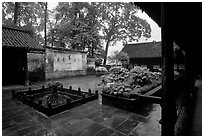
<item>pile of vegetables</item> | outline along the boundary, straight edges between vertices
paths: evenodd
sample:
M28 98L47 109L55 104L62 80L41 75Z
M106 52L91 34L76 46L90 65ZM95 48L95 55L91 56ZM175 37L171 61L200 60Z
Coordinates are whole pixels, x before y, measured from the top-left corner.
M116 95L124 97L129 97L138 94L142 94L143 92L148 90L156 86L161 83L161 73L157 72L153 72L149 71L150 70L145 67L135 66L137 67L135 67L129 71L125 68L117 66L118 67L113 67L109 70L109 74L108 75L103 77L102 81L103 87L103 91L101 92L108 94Z

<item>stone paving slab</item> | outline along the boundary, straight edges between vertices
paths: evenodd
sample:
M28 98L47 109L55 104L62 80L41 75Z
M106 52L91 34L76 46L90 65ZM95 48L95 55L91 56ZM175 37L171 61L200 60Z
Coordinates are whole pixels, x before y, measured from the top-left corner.
M76 122L77 123L71 124L73 125L69 125L66 127L65 125L65 129L70 133L74 135L84 129L88 127L93 124L94 124L94 121L93 121L89 119L85 118L81 120Z
M110 135L111 136L127 136L123 133L118 131L113 131L115 132Z
M79 136L93 136L100 131L105 128L106 128L106 127L98 123L95 123L91 125L82 130L76 134L74 135Z
M22 135L31 136L92 136L96 135L97 136L121 136L128 135L132 136L143 135L160 135L160 126L159 121L161 117L160 113L161 107L157 104L143 105L143 108L139 109L137 113L133 113L109 106L101 104L101 97L99 94L99 99L87 103L73 108L53 116L49 117L37 111L22 103L8 97L2 99L2 135L5 136L24 136ZM66 88L68 84L75 83L84 88L82 89L87 89L87 86L92 87L99 90L100 88L96 87L98 82L100 78L92 76L86 77L81 77L83 78L78 77L79 81L75 78L69 81L63 80L63 83ZM90 83L88 86L87 82Z
M140 123L137 121L135 121L127 119L128 120L126 120L121 124L117 127L116 126L116 130L117 130L127 135Z
M96 136L110 136L113 132L114 134L114 130L110 128L107 128L107 127L103 129L96 134Z
M57 115L50 117L49 118L31 108L29 109L29 113L25 113L24 110L16 110L19 114L19 115L9 116L3 116L4 120L2 125L3 135L62 135L63 136L72 135L127 135L130 133L138 136L140 132L143 136L144 131L142 133L140 128L145 131L150 131L146 125L150 126L150 128L153 127L155 123L158 123L158 127L160 125L158 121L150 122L151 118L143 116L138 115L133 113L128 113L127 111L121 112L123 110L112 107L108 107L104 105L100 105L104 108L102 109L96 110L93 108L87 109L89 110L83 110L79 108L77 109L77 113L73 113L72 110L69 110ZM155 133L150 132L144 134L160 135L160 128L154 128ZM104 109L114 108L113 112L108 112ZM86 111L86 116L80 116L80 109L83 115L85 111ZM30 123L25 123L30 119ZM42 127L36 127L36 124L40 126ZM22 121L21 125L17 124ZM153 122L152 126L150 124ZM136 130L135 128L139 126ZM28 107L24 109L28 109Z
M102 124L110 128L115 129L117 127L128 118L126 117L116 115L114 116L113 117L109 119L104 121Z
M147 136L145 135L153 136L157 136L161 128L159 123L157 122L150 122L146 123L142 122L139 124L138 124L137 128L133 131L132 132L133 135L140 136Z

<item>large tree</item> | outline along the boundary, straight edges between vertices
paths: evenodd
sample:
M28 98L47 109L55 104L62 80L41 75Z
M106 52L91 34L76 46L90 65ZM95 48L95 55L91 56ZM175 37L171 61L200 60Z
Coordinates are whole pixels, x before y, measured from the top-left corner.
M133 41L138 41L141 37L145 37L147 38L151 37L151 30L150 26L147 22L147 21L142 19L137 16L138 8L131 4L132 3L112 2L101 2L97 3L92 3L93 6L97 8L98 14L99 16L98 21L100 24L100 28L103 35L103 39L105 42L105 53L104 64L106 64L107 57L108 51L109 46L111 46L115 45L118 41L123 41L121 42L125 43Z
M18 26L22 26L27 27L33 30L36 37L38 41L42 44L44 44L44 40L41 34L44 30L44 21L45 16L44 15L45 3L43 2L3 2L2 5L2 24L11 25L15 23Z
M102 47L100 42L100 38L97 27L98 22L97 21L97 12L91 4L87 2L70 2L72 3L64 2L60 2L56 8L55 17L56 22L55 23L55 27L50 30L49 35L49 42L53 45L55 44L53 43L58 43L60 47L61 46L70 48L83 51L88 49L88 53L93 56L96 51Z

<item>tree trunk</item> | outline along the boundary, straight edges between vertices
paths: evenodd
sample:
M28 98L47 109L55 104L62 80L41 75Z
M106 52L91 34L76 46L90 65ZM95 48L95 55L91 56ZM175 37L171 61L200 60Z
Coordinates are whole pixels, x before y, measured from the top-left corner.
M92 43L91 52L91 54L94 58L94 47Z
M108 49L110 41L109 39L106 44L105 54L104 59L103 65L106 65L107 57L108 53Z
M17 25L18 15L19 2L15 2L14 13L14 23L13 21L14 25Z
M47 35L46 30L47 16L47 1L45 4L45 19L44 30L45 28L44 32L45 46L46 48L47 44Z
M47 34L46 30L47 16L47 1L45 4L45 19L44 30L45 28L44 33L45 45L44 46L45 50L44 57L44 80L46 80L46 53L47 39ZM53 40L53 35L52 38ZM52 44L53 46L53 41Z

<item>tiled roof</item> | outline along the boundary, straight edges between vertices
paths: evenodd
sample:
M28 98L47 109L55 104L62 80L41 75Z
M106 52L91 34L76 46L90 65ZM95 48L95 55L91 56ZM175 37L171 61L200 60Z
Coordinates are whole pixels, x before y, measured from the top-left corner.
M2 46L4 47L8 47L23 48L29 50L44 50L43 46L40 45L31 35L31 31L27 29L18 27L16 27L4 26L3 24L2 29Z
M146 58L161 57L161 42L149 42L145 43L141 43L131 44L126 44L121 51L125 52L126 53L127 53L130 58Z

